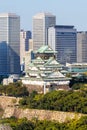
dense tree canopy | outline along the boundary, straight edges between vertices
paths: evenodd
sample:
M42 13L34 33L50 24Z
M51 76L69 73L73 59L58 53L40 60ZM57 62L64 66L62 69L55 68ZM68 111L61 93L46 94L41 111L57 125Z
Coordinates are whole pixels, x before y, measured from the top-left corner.
M50 92L44 95L37 94L31 97L31 96L26 97L20 100L20 102L19 102L22 107L34 108L39 109L52 110L61 111L76 112L83 113L87 114L87 91L53 91L51 92Z
M10 96L19 97L28 96L29 94L29 93L25 86L22 85L21 82L14 82L16 83L11 83L8 85L0 85L0 92L1 96L2 94Z
M33 119L30 121L25 118L21 119L17 119L14 117L3 119L0 120L0 125L1 123L5 124L9 124L12 128L14 130L87 130L87 116L83 116L85 117L82 117L78 120L74 119L76 120L72 120L65 123L61 123L53 121L54 122L45 120L41 121L34 119Z

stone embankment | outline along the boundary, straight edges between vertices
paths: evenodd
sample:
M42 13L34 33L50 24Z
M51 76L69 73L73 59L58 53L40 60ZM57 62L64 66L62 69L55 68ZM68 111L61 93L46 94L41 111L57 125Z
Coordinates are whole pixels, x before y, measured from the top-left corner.
M26 117L29 121L30 120L35 118L39 120L44 120L44 119L53 121L54 120L60 122L65 122L69 121L73 119L79 119L82 115L82 114L67 112L52 111L46 110L29 109L24 109L20 108L17 106L18 104L19 99L18 98L8 97L4 96L6 97L0 97L0 105L3 109L4 110L2 118L4 118L14 116L18 118L22 118Z
M7 108L9 105L10 107L13 106L19 104L19 100L20 98L13 97L5 96L0 96L0 106L3 110Z
M4 118L14 116L18 118L24 118L25 116L28 120L35 119L42 120L46 119L44 120L49 120L53 121L54 120L60 122L65 122L69 121L73 119L78 119L83 115L80 114L68 112L64 112L52 111L44 110L30 109L24 109L16 108L12 107L11 109L11 107L7 107L4 112L3 117Z

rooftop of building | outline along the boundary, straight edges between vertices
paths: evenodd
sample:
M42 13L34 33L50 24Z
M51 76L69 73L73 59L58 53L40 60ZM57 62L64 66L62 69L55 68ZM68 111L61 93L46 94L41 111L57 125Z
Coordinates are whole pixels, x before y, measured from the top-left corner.
M56 16L49 12L41 12L32 17L37 18L42 18L47 16L51 17L49 16L53 17L51 16L55 17Z
M62 28L67 29L73 29L75 27L72 25L56 25L52 27L59 28L61 28L64 29Z
M0 17L20 17L14 13L0 13Z
M87 63L75 63L69 64L71 63L66 63L66 66L71 66L69 67L74 66L76 67L81 66L79 67L87 66Z

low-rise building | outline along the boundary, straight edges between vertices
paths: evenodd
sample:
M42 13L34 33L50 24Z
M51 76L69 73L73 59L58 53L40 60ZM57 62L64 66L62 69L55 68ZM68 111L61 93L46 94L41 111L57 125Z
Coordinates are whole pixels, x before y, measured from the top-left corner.
M87 72L87 63L73 63L71 64L67 63L66 65L68 72L73 73L82 73Z
M3 81L3 85L10 85L8 84L16 82L19 78L19 76L14 74L15 75L11 75L7 78L4 78Z

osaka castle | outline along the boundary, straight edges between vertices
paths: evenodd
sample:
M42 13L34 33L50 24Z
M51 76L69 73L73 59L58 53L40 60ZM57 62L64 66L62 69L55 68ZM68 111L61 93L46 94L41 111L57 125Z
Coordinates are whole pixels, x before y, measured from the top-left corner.
M54 90L60 90L67 89L65 90L69 89L69 78L65 77L61 72L63 66L57 62L56 57L56 53L53 49L46 45L44 45L35 52L35 59L31 60L31 63L30 61L29 66L27 70L26 69L26 74L22 79L22 83L25 84L30 92L34 90L40 93L44 93Z

